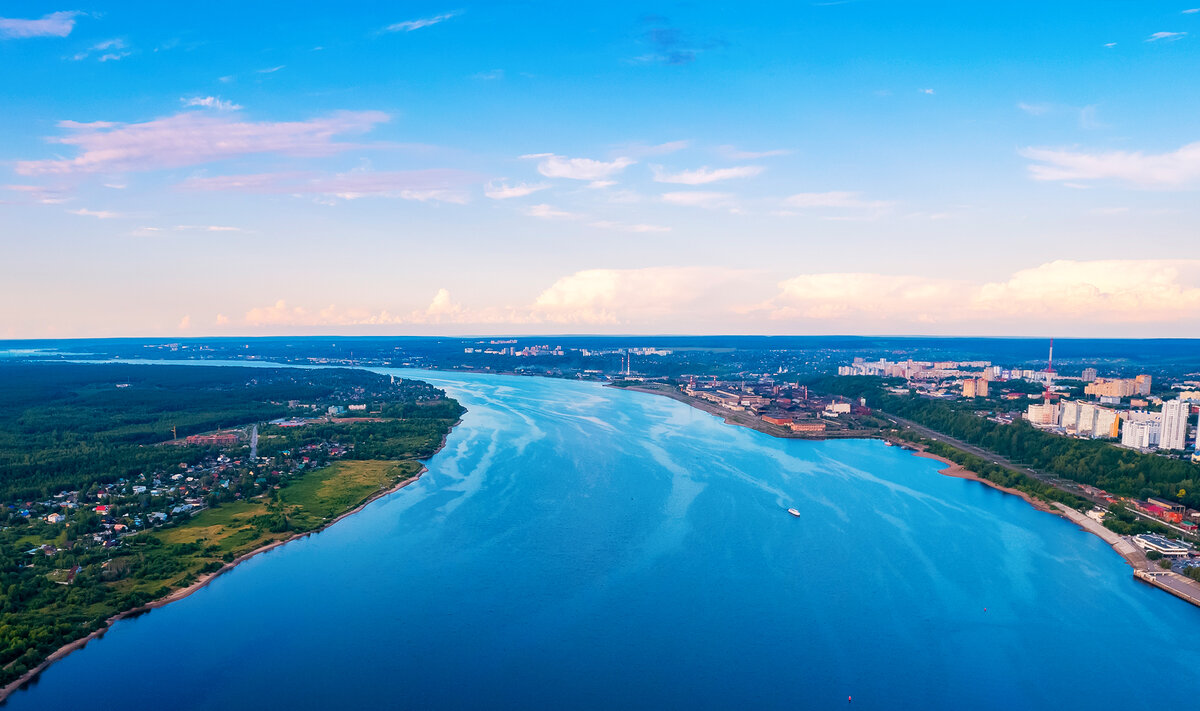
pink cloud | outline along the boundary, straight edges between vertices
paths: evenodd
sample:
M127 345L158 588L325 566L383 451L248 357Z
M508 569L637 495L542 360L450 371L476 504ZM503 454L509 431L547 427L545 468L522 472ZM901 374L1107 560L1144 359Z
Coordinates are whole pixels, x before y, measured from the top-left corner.
M22 175L155 170L201 164L250 154L277 153L300 156L322 156L357 147L352 143L335 142L332 138L341 134L366 132L389 118L385 113L374 111L340 112L307 121L279 122L240 121L228 117L189 112L141 123L91 122L63 121L59 124L69 135L50 139L54 143L77 147L80 153L74 158L17 162L16 171Z
M181 189L204 191L236 191L265 194L302 194L325 195L348 200L371 196L390 197L422 201L466 202L467 196L461 191L461 187L480 180L475 174L454 170L431 169L410 171L355 171L332 175L324 175L308 172L287 172L235 175L188 179L180 185Z

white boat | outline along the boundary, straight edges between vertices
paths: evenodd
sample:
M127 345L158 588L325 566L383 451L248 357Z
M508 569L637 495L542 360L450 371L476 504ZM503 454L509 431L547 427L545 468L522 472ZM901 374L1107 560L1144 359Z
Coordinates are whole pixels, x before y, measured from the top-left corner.
M797 509L793 508L789 508L788 510L787 508L788 513L798 518L801 514Z

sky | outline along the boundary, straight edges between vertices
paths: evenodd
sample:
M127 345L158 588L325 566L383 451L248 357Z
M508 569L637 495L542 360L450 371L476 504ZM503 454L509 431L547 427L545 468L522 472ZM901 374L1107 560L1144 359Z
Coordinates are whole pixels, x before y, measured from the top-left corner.
M863 334L1142 337L1200 337L1200 0L976 3L930 1L574 3L102 3L92 6L7 1L0 13L0 338L333 334Z

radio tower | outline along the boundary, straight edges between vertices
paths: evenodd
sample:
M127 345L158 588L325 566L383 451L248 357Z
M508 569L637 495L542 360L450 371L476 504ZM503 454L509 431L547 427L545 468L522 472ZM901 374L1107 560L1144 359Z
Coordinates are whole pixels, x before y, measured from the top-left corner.
M1051 337L1050 342L1047 368L1045 372L1046 375L1045 380L1044 401L1045 405L1050 406L1052 394L1050 388L1054 377L1053 360L1053 337Z

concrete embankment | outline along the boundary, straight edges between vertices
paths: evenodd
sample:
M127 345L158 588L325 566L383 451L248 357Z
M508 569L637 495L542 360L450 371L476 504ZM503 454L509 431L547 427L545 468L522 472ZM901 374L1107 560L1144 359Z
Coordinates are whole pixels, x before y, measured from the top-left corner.
M1120 536L1093 519L1060 503L1054 505L1068 518L1090 532L1102 538L1127 560L1134 569L1134 577L1148 584L1163 590L1196 606L1200 606L1200 583L1187 577L1172 571L1159 569L1145 556L1144 552L1127 537Z
M1200 583L1172 571L1152 571L1136 570L1134 574L1136 578L1165 591L1196 606L1200 606Z
M1066 505L1057 502L1053 505L1066 517L1100 538L1110 545L1136 569L1144 569L1150 565L1142 550L1125 537L1119 535L1105 527L1101 523Z

